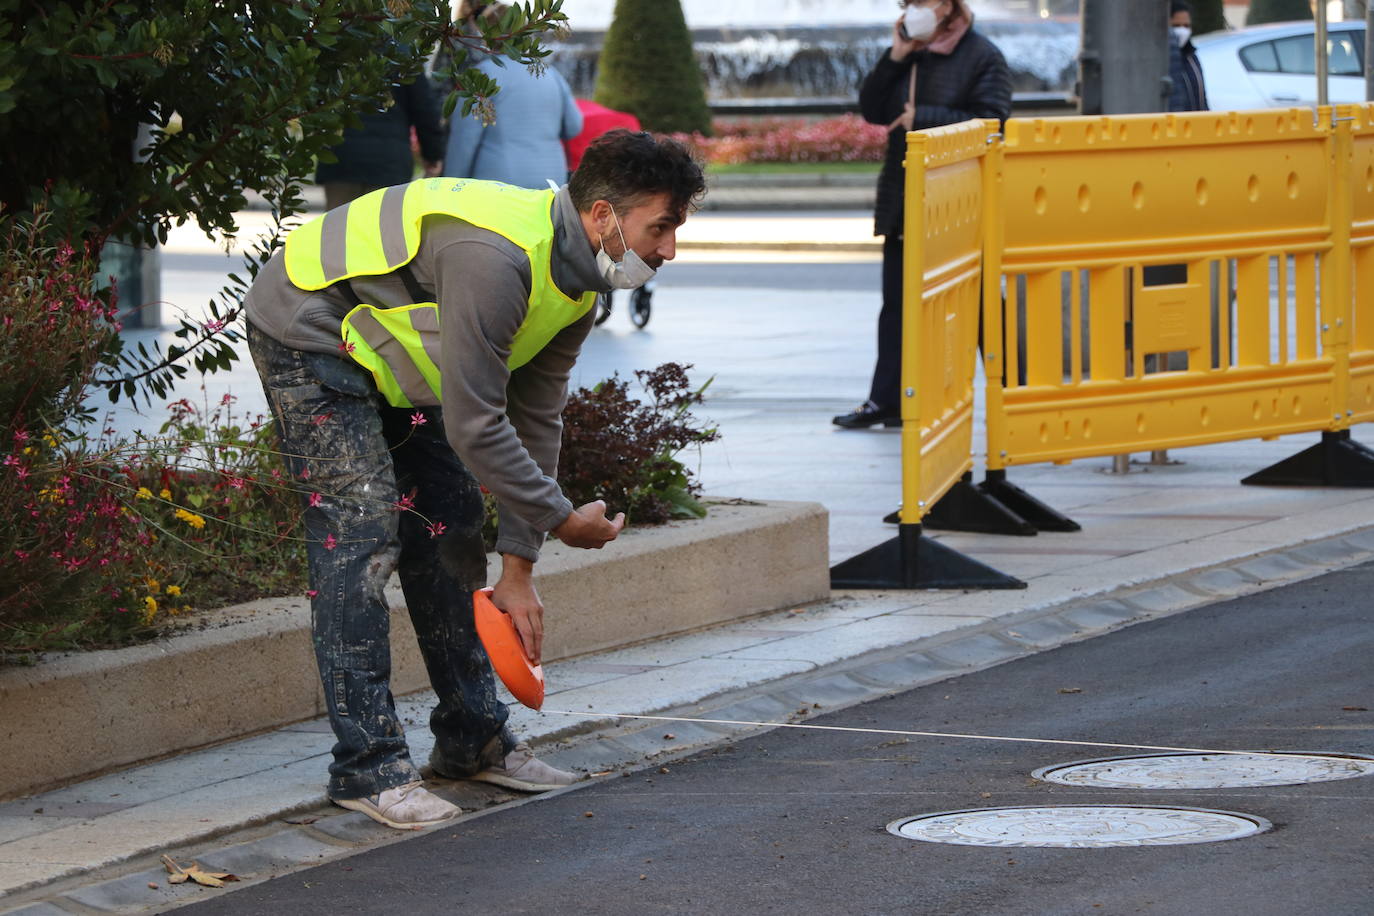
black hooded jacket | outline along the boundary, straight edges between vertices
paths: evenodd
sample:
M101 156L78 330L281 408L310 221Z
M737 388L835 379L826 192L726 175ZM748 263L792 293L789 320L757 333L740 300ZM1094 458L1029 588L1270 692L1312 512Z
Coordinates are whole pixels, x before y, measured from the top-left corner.
M1011 85L1009 69L1002 54L991 41L970 28L948 56L927 50L915 51L901 62L893 62L886 51L862 83L859 98L861 116L868 122L888 126L902 113L907 100L911 67L917 67L915 129L940 126L977 118L1007 119L1011 109ZM905 135L899 128L890 134L885 162L878 178L875 214L875 235L901 234L903 224Z

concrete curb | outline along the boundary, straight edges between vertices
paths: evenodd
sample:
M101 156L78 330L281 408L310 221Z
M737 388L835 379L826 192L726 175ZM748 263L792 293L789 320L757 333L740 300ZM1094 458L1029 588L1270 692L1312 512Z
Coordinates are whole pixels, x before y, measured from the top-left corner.
M0 798L8 798L146 761L323 715L324 710L314 666L307 602L303 598L260 601L225 609L190 631L156 643L125 649L57 656L34 667L0 670L0 715L7 752L0 760ZM550 609L545 658L550 661L685 631L823 598L828 595L828 514L819 504L735 501L714 504L706 519L627 531L613 547L598 553L551 545L540 562L540 595ZM428 688L428 679L398 590L393 591L393 692L399 695Z

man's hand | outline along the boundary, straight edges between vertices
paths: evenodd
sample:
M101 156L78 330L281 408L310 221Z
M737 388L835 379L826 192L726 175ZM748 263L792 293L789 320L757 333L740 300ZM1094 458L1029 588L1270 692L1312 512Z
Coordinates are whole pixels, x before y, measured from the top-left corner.
M573 547L599 549L606 543L616 538L625 525L625 513L619 513L612 519L607 519L605 501L597 500L575 510L561 523L551 531L560 541Z
M543 607L533 583L533 564L525 558L503 553L502 576L493 589L492 600L496 607L508 614L514 623L526 653L535 666L541 663L543 629Z

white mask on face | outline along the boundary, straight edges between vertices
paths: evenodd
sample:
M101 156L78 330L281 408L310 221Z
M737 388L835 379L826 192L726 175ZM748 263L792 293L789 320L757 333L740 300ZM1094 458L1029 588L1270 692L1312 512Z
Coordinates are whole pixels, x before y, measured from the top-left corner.
M595 257L600 274L613 289L633 289L641 287L656 275L656 270L643 261L641 257L626 244L617 216L612 206L611 211L625 251L622 260L618 263L611 258L604 246L604 238L601 239L601 248Z
M1172 31L1177 40L1179 46L1182 47L1187 44L1191 36L1191 28L1186 26L1173 26Z
M908 39L919 41L928 40L935 32L937 25L937 20L934 10L923 6L910 5L905 8L903 16L903 28Z

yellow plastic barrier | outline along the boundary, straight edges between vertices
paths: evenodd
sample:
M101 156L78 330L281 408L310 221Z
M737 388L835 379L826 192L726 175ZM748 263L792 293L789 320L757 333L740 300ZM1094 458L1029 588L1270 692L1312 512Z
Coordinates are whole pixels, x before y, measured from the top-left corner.
M1338 130L1349 133L1349 155L1344 164L1351 191L1350 242L1354 281L1349 363L1349 422L1354 423L1374 421L1374 105L1338 106L1336 123Z
M903 472L901 523L913 524L971 468L978 322L984 282L996 283L997 266L983 263L986 235L996 224L985 217L986 195L995 180L998 149L992 142L999 123L990 119L907 134L906 184L902 394L901 399Z
M1329 120L1317 125L1310 109L1008 121L1006 129L1001 205L1005 231L1002 259L1005 305L988 300L988 469L1326 429L1345 421L1335 353L1348 308L1349 252L1341 227L1343 192L1334 174L1336 138Z

